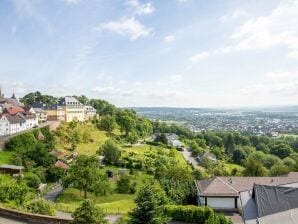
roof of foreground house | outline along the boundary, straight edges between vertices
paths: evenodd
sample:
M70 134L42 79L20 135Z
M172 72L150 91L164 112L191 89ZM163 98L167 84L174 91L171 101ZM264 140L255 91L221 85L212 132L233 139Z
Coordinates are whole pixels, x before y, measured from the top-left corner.
M279 223L293 224L297 223L298 213L298 192L297 183L289 184L277 186L258 185L254 185L253 190L248 191L240 192L240 195L243 212L243 219L246 224L255 224L259 223L266 224L281 224Z
M255 184L263 185L274 186L291 183L298 182L298 172L292 172L287 175L280 176L276 177L232 177L234 176L217 177L201 180L195 181L200 195L203 196L228 196L237 197L239 196L239 192L244 191L251 190Z

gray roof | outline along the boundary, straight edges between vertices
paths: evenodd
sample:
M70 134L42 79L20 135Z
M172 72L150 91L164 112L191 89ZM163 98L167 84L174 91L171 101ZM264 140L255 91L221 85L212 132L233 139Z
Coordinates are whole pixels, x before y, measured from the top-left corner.
M298 217L298 192L297 183L292 183L292 184L276 186L258 185L254 185L253 191L245 191L240 193L240 197L242 206L243 214L243 219L246 224L251 224L262 223L264 224L297 223L295 216Z
M22 123L26 122L26 118L21 113L17 113L19 114L13 115L5 114L4 116L6 117L10 124L13 124Z
M67 96L65 97L64 97L59 101L59 105L63 106L67 105L65 106L83 106L83 104L78 101L75 97Z
M19 166L13 165L3 164L5 165L0 165L0 168L10 169L21 170L25 167L21 166Z
M292 172L288 174L276 177L233 177L235 176L217 177L211 178L197 181L196 183L199 191L199 194L203 196L226 196L237 197L239 196L239 192L244 191L251 190L255 184L275 186L285 184L293 183L298 181L298 172Z

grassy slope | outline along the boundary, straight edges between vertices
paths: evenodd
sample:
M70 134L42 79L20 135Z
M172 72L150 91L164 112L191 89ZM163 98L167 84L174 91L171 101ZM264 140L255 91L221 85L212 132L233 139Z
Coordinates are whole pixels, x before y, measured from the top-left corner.
M3 164L10 164L13 157L13 152L7 151L0 151L0 165Z
M94 155L98 149L104 142L110 138L108 134L106 132L98 130L93 124L89 123L79 123L74 129L74 130L79 132L81 135L86 131L90 134L90 138L94 141L91 141L87 143L79 143L76 150L79 154ZM57 145L56 148L63 151L68 152L67 148L70 148L70 145L68 144L57 141ZM65 123L61 125L63 126L61 127L66 128L67 124ZM116 131L112 134L116 134L116 135L120 134L119 131Z
M120 213L125 214L132 209L135 205L134 200L136 196L135 194L118 194L116 193L104 196L98 196L98 197L91 193L88 193L88 197L93 200L94 200L97 205L102 208L108 213ZM100 131L90 123L86 124L82 123L77 125L75 129L81 133L88 131L93 139L93 142L83 143L78 144L76 151L80 154L84 154L91 155L95 154L98 149L109 137L106 132ZM64 190L63 194L58 197L57 202L57 209L68 212L73 212L79 205L83 198L82 192L76 189L71 188ZM125 146L120 146L123 151L123 156L133 152L135 158L140 158L144 157L144 154L152 151L156 151L158 147L146 145L131 146L133 147ZM136 182L138 187L142 186L144 182L148 180L153 178L153 177L144 173L144 172L139 171L135 173L137 174L131 176L134 182ZM187 165L181 153L179 152L175 152L175 157L180 165ZM64 148L71 147L66 144L62 144L58 142L57 149L61 149L66 152L71 153ZM106 169L113 170L116 175L119 168L109 166L102 170L104 173ZM111 181L112 189L115 189L116 185L116 178ZM120 135L119 131L115 131L113 134ZM64 128L66 128L67 124L63 124ZM168 151L170 150L164 149Z

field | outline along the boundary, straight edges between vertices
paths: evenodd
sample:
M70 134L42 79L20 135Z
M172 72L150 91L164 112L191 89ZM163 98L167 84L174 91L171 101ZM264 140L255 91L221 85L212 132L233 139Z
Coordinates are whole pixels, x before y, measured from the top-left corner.
M103 174L108 170L112 170L116 175L112 178L109 179L113 193L102 196L96 196L95 194L88 192L88 198L92 199L98 207L103 208L108 214L126 214L135 207L134 200L137 194L119 194L115 192L118 169L120 168L113 166L107 166L102 169ZM147 161L152 159L151 154L157 156L160 151L164 154L169 156L171 155L177 162L177 164L184 166L186 163L181 153L175 150L172 150L158 146L153 146L145 144L141 144L129 145L119 144L119 146L122 150L122 158L133 158L142 161L147 159ZM101 145L110 138L109 134L103 131L98 130L92 123L79 123L76 127L71 130L70 131L67 123L62 124L62 128L65 132L76 131L82 136L84 132L90 133L90 141L86 143L79 143L75 151L79 153L79 154L94 155ZM73 188L68 188L57 198L56 205L58 210L68 212L72 212L79 206L83 199L83 192ZM147 175L144 171L136 170L134 174L130 175L132 182L137 183L137 189L141 187L146 182L154 178L152 175ZM72 153L67 149L71 146L58 139L56 149L69 153ZM116 131L111 135L120 135L120 131ZM128 175L129 170L127 170Z
M0 151L0 165L3 164L10 164L13 157L13 152L7 151Z
M137 194L122 194L114 193L103 196L97 196L92 193L88 193L88 198L94 201L95 204L109 214L125 214L135 207L134 200ZM58 197L56 203L59 210L67 212L73 212L79 205L83 199L83 193L76 189L72 188L68 188ZM152 179L152 177L142 172L138 172L134 175L131 175L132 181L137 183L137 188L141 187L145 182ZM118 177L115 177L110 179L111 186L113 191L115 190L116 186L116 181ZM115 174L119 168L115 167L106 167L103 172L108 169L113 170Z

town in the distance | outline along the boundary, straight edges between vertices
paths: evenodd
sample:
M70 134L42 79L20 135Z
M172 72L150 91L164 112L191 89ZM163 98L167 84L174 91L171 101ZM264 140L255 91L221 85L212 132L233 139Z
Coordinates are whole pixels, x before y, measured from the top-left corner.
M20 219L26 223L131 223L135 224L148 223L152 211L157 221L151 223L206 223L210 224L253 223L283 223L291 223L291 214L295 213L298 207L297 199L298 195L298 139L295 112L271 112L265 120L251 116L263 116L255 113L242 111L242 116L226 115L220 114L234 121L224 121L216 115L209 114L211 109L155 108L119 108L102 99L89 99L85 95L57 97L34 91L19 98L14 94L9 98L1 91L0 101L0 220L5 213L5 221ZM245 123L246 127L257 127L260 129L238 129L233 126L222 126L223 123ZM213 117L212 123L218 128L199 126L208 121L205 116ZM146 202L151 204L148 209ZM285 126L280 125L287 122Z

